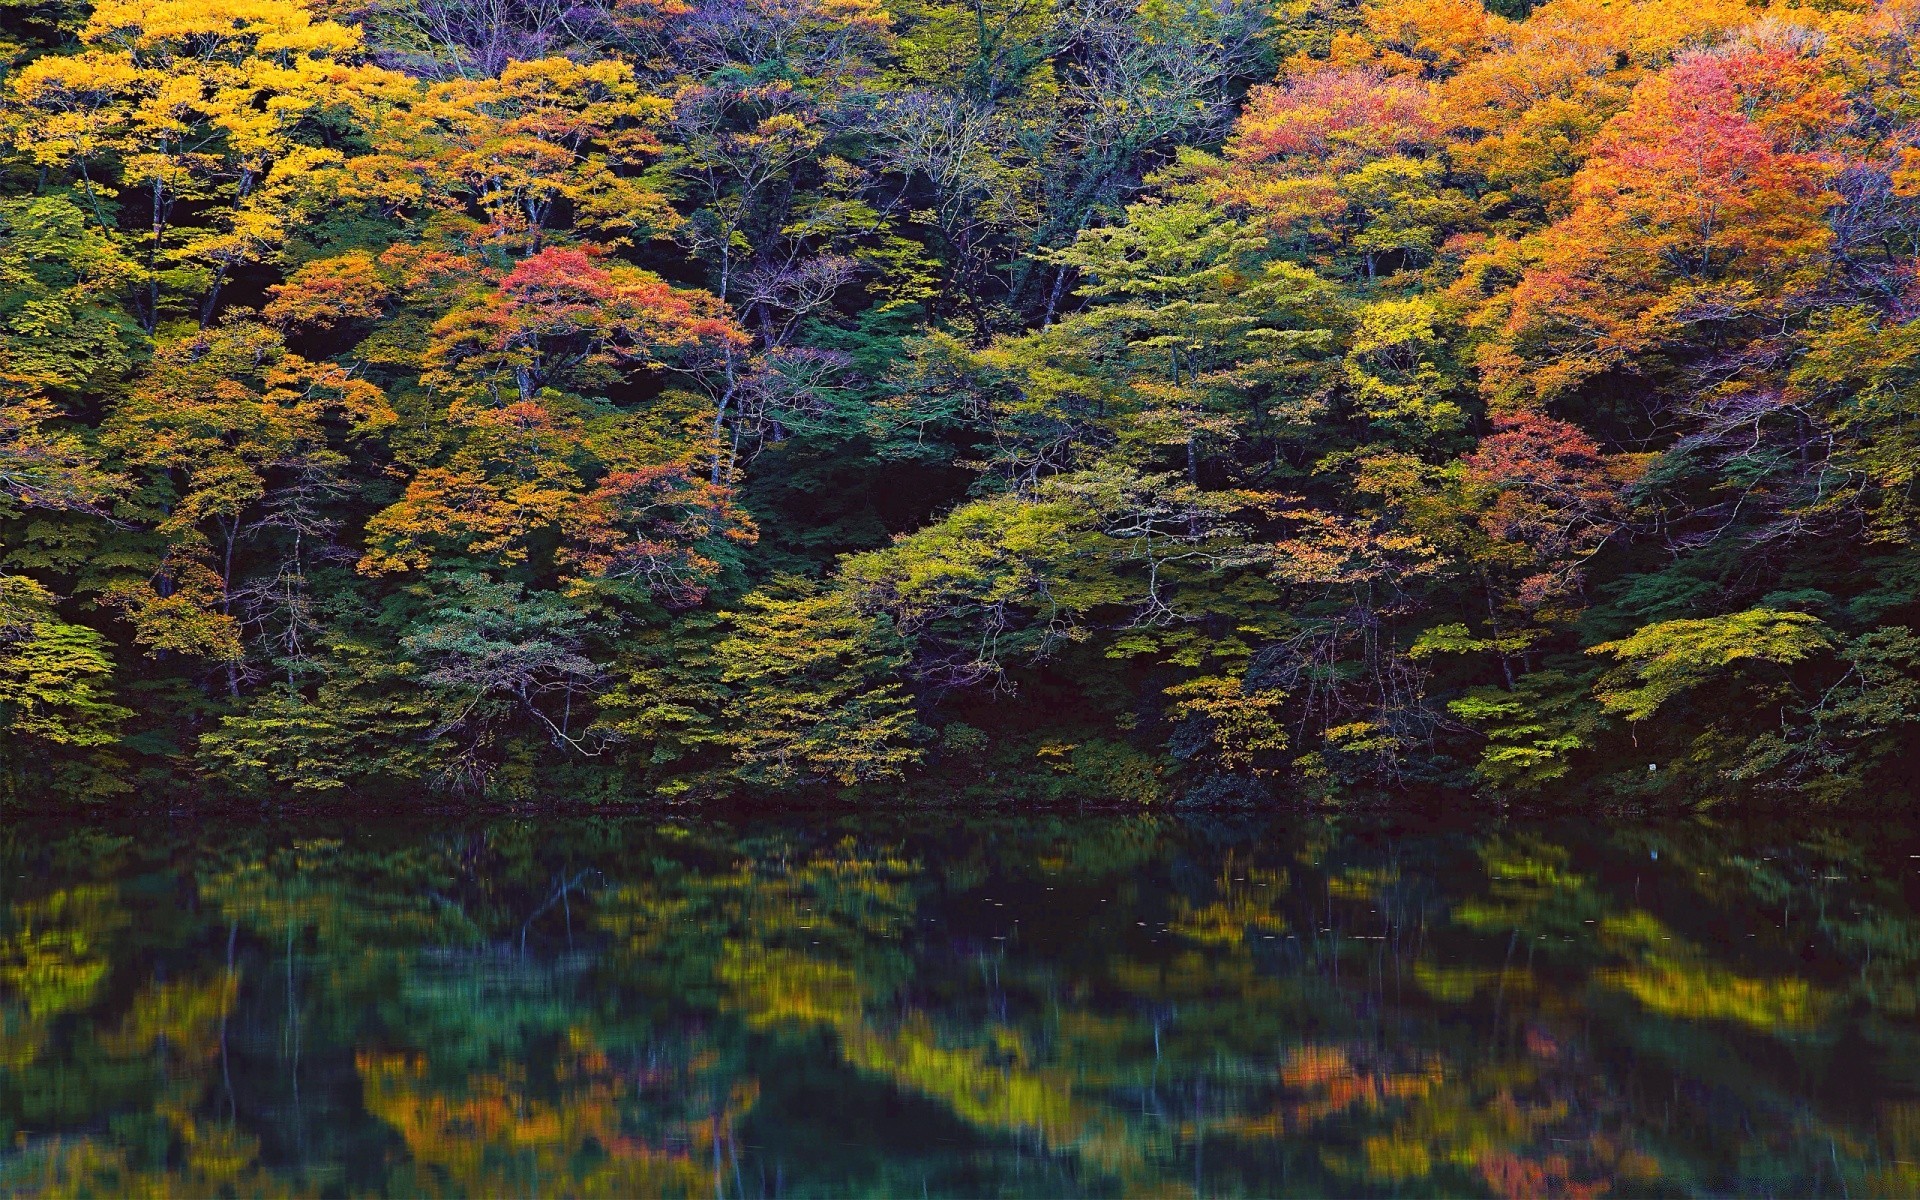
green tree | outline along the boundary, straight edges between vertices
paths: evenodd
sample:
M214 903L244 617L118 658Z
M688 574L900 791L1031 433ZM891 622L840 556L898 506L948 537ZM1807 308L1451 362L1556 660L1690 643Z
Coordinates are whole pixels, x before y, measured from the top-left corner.
M908 657L889 617L864 614L848 593L789 580L776 591L751 593L731 618L732 634L717 645L722 680L736 690L729 704L728 737L746 779L778 786L826 778L847 786L894 778L921 757L914 702L899 680Z

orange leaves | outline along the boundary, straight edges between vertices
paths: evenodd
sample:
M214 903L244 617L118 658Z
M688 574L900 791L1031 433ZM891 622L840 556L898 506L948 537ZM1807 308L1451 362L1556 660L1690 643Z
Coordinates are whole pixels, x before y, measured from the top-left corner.
M175 493L154 527L169 549L150 579L117 583L108 594L128 611L143 645L230 662L240 658L239 629L228 612L230 581L224 577L240 534L253 523L288 516L289 498L300 491L328 491L346 459L331 443L335 436L354 437L373 432L397 420L380 389L337 364L312 362L289 352L271 329L237 322L162 346L146 378L112 415L104 430L103 442L165 494Z
M1590 437L1573 425L1534 412L1521 412L1496 419L1495 430L1463 461L1469 481L1501 491L1504 496L1523 495L1565 517L1589 513L1611 506L1620 487L1639 475L1639 464L1605 456ZM1497 505L1482 523L1494 536L1509 537L1535 523L1510 505ZM1548 519L1544 526L1563 530L1565 519Z
M516 265L501 284L500 290L516 308L553 314L545 320L569 323L584 316L587 311L612 302L617 293L612 274L596 265L584 250L547 250ZM665 291L663 284L655 294Z
M359 31L316 19L304 5L286 0L115 0L96 6L77 53L39 57L8 81L0 128L41 167L63 170L88 198L98 220L101 198L133 192L149 212L119 237L139 246L147 278L141 323L153 333L166 310L197 311L201 324L211 324L223 285L241 265L271 260L296 225L331 199L342 162L342 151L315 138L308 118L343 103L350 93L390 88L393 76L349 62L363 48Z
M272 323L283 328L329 329L350 321L364 321L379 318L391 291L371 256L363 252L353 252L339 257L306 263L288 276L286 282L269 288L271 298L262 313Z
M363 572L419 571L450 555L558 571L560 584L619 579L675 603L692 602L719 565L700 545L751 537L751 525L691 462L711 451L703 436L643 436L601 396L652 400L658 384L640 374L671 368L695 373L748 343L720 301L609 258L611 248L672 229L679 217L639 175L658 153L672 101L650 93L624 60L510 62L494 77L431 84L359 63L361 33L320 19L299 0L104 0L75 55L48 55L9 78L5 129L39 167L69 171L103 227L115 218L107 199L136 214L104 235L125 245L143 326L162 343L140 383L107 420L102 441L144 480L133 496L164 546L119 596L149 644L232 660L240 651L227 613L269 526L328 540L341 521L360 438L399 421L382 388L410 397L409 428L390 448L408 476L402 497L366 521ZM316 245L354 246L259 280L287 251L288 238L325 206L387 226L385 239L313 237ZM223 314L223 288L248 295L267 282L259 317ZM16 495L52 504L46 468L28 481L0 480ZM16 459L73 447L26 443ZM202 332L179 338L177 319L198 319ZM68 483L67 507L94 502Z
M617 1070L584 1030L574 1029L553 1059L550 1073L530 1078L523 1064L509 1063L501 1072L453 1076L459 1086L447 1087L422 1056L360 1052L355 1057L364 1105L404 1138L418 1183L402 1190L427 1191L451 1181L458 1190L497 1195L528 1186L512 1169L521 1168L545 1187L562 1180L562 1190L581 1195L683 1195L699 1190L706 1177L687 1147L700 1147L712 1134L708 1119L690 1120L674 1135L671 1147L657 1147L635 1136L627 1126L634 1075Z
M1818 219L1831 163L1803 149L1821 134L1831 131L1844 114L1840 97L1815 66L1787 50L1769 49L1725 55L1694 55L1641 85L1628 109L1604 131L1593 160L1579 181L1576 196L1583 209L1629 206L1611 227L1670 232L1674 241L1661 249L1676 272L1694 274L1733 269L1766 270L1779 259L1811 253L1826 242Z
M671 608L697 604L721 569L722 546L754 540L752 520L734 504L730 487L707 480L695 460L705 461L702 443L664 439L637 414L586 418L549 392L540 397L497 405L456 403L448 416L458 438L443 462L416 471L400 500L369 519L360 572L371 576L423 570L450 559L478 559L502 566L551 565L574 592L605 588L639 594Z
M1387 583L1402 585L1437 572L1445 562L1437 547L1417 532L1394 528L1387 522L1364 516L1354 517L1303 506L1279 513L1293 528L1273 545L1273 577L1287 583L1312 587L1360 588Z
M50 402L29 392L0 400L0 514L13 515L17 507L57 511L99 511L101 505L125 487L125 480L100 468L90 448L75 432L60 427L61 411Z
M158 351L152 371L106 425L106 442L134 464L151 469L185 471L190 480L230 462L253 474L298 464L328 450L327 422L342 419L354 432L368 432L396 419L378 388L337 364L312 362L288 351L274 332L259 325L237 323L165 345Z
M1511 30L1510 22L1489 12L1478 0L1399 0L1389 3L1367 5L1362 13L1369 33L1401 62L1391 64L1440 75L1449 74L1487 51L1495 39Z
M455 404L447 418L459 438L444 463L422 466L414 474L400 500L370 518L366 526L367 549L358 566L361 573L374 575L427 569L439 556L478 557L511 566L527 561L530 541L549 531L581 486L580 469L588 460L583 425L577 416L556 414L544 401L528 400L498 406Z
M1349 168L1368 158L1405 152L1428 144L1438 133L1425 116L1426 88L1419 82L1370 69L1318 69L1282 85L1254 89L1227 152L1230 158L1239 163L1274 163L1300 170L1337 170Z
M1490 1154L1475 1164L1493 1194L1506 1200L1524 1200L1544 1196L1565 1197L1569 1200L1594 1200L1609 1193L1611 1185L1609 1180L1580 1181L1574 1177L1574 1169L1565 1155L1553 1154L1537 1160L1505 1152Z
M1528 392L1553 397L1602 372L1623 367L1637 354L1686 340L1698 324L1724 322L1773 310L1807 285L1831 236L1824 220L1832 162L1819 153L1793 148L1840 114L1828 87L1784 50L1752 50L1726 55L1694 55L1640 85L1629 108L1607 126L1574 186L1575 210L1536 240L1533 264L1515 291L1501 342L1483 360L1490 390L1499 402L1511 405Z
M358 563L360 572L371 575L423 570L433 563L435 545L446 545L456 553L493 559L510 566L524 560L526 551L515 544L558 503L564 503L568 493L564 488L541 487L539 481L522 481L503 486L473 467L426 467L414 474L400 500L369 519L366 527L367 549Z
M477 558L508 566L526 562L534 546L550 536L559 539L555 555L564 577L576 590L605 585L634 590L672 608L697 604L720 569L712 550L721 543L753 541L752 521L732 502L730 489L707 482L691 464L620 465L602 471L593 486L584 485L573 463L592 469L598 447L581 428L521 414L526 429L541 428L541 435L523 441L513 462L487 461L468 451L451 466L422 468L399 501L374 517L367 524L368 548L358 567L363 574L375 575L426 569L442 557Z
M1355 1109L1376 1112L1396 1103L1420 1099L1436 1091L1445 1079L1439 1062L1429 1061L1403 1071L1355 1060L1355 1056L1342 1045L1306 1043L1290 1051L1279 1072L1281 1083L1296 1097L1288 1110L1290 1124L1309 1128Z
M1313 230L1337 218L1349 208L1340 188L1342 174L1431 145L1439 131L1426 119L1427 85L1416 79L1387 74L1376 67L1323 66L1276 86L1254 88L1226 151L1227 163L1209 170L1207 200L1246 212L1258 224L1277 231L1291 227Z
M719 572L719 564L696 547L715 538L748 543L755 537L751 520L732 502L731 489L706 481L684 463L661 466L626 468L609 472L595 487L570 505L561 521L567 540L560 557L577 579L635 583L671 608L698 604L706 595L706 583Z
M540 247L553 233L552 224L564 205L575 231L593 233L614 244L671 231L679 220L664 197L633 176L661 147L656 131L672 109L668 100L646 94L629 66L614 59L585 64L554 58L508 64L498 78L452 81L416 89L406 102L376 115L380 153L347 164L353 194L394 209L426 205L465 223L469 203L480 209L485 221L469 230L475 240L522 252Z
M122 610L135 628L135 641L153 655L169 652L219 663L236 663L244 656L243 643L239 621L219 610L226 596L226 583L211 567L182 555L167 559L151 579L123 581L106 589L104 599Z
M617 381L621 369L659 366L679 353L703 347L744 347L746 338L715 299L703 292L676 290L650 273L622 265L603 266L582 249L546 249L515 266L495 289L452 311L436 325L425 362L429 384L446 388L479 385L495 395L516 394L525 400L544 387L603 386Z

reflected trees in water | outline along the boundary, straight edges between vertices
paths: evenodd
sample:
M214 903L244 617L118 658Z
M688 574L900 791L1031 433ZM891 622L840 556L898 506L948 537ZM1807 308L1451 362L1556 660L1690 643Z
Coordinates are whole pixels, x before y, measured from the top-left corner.
M0 1188L32 1194L608 1195L1081 1194L1914 1194L1920 1186L1914 835L1699 823L1614 831L1154 817L981 819L475 821L450 829L313 820L295 833L164 825L18 828L0 835Z

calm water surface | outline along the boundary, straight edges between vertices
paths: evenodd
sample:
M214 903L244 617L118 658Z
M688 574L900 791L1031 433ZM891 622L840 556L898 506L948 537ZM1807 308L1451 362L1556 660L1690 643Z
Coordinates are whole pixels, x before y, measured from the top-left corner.
M0 1192L770 1196L923 1195L1920 1195L1920 828L1516 823L1475 827L1226 817L811 817L759 820L318 820L255 830L164 818L87 827L11 824L0 840Z

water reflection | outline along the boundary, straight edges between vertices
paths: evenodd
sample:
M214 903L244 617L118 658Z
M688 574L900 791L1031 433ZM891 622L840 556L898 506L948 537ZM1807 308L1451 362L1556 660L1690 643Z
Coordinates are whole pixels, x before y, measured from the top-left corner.
M0 849L0 1190L53 1194L806 1195L1920 1194L1918 839L1902 831L1731 826L1463 828L1111 817L983 820L818 818L743 822L624 819L424 825L311 821L296 830L12 826Z

